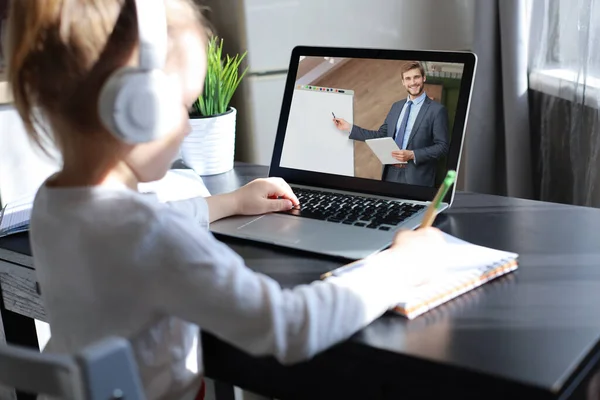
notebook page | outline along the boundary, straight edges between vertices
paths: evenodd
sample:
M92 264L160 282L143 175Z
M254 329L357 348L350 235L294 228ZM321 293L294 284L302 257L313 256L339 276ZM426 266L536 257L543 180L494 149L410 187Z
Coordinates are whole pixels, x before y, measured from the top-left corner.
M494 270L492 266L486 267L478 267L470 269L466 269L442 272L434 278L419 286L415 286L403 292L403 303L413 303L429 299L447 292L457 286L467 285L472 281L473 287L477 286L484 273ZM502 264L497 263L497 267L501 267Z
M404 276L412 278L426 274L430 276L439 276L446 273L452 273L460 271L473 271L484 270L495 264L516 258L518 254L475 245L444 233L445 243L438 245L434 249L427 247L420 249L411 248L410 256L388 252L383 252L369 257L360 263L360 268L353 267L350 272L343 266L340 272L352 274L356 276L373 273L387 265L397 265L400 269L397 277Z
M440 262L444 269L451 271L481 269L485 269L497 263L506 261L517 258L518 254L512 252L504 251L473 244L462 240L448 234L444 233L446 245L441 247L437 253L442 253L443 258Z
M409 253L397 252L386 250L367 258L351 263L348 268L340 270L335 276L354 285L362 286L374 282L381 282L381 279L373 279L374 276L378 276L385 275L387 281L394 282L394 286L404 290L414 286L421 285L440 275L443 271L440 267L439 257L433 252L427 252L421 256L417 252ZM381 289L375 285L372 289L376 292Z

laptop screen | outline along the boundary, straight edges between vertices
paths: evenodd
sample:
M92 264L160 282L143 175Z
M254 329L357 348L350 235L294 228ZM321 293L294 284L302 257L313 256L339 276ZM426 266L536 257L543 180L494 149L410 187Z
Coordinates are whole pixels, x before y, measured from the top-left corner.
M292 62L288 82L275 152L279 168L318 174L312 176L329 176L331 184L344 181L346 186L355 186L350 181L367 180L381 182L379 189L399 194L411 187L437 189L449 169L457 169L474 71L474 60L450 52L445 60L444 53L404 52L422 58L359 57L300 54ZM377 186L366 184L365 188L373 188L372 192L378 192ZM432 197L423 193L435 193L431 191L422 192L424 198Z

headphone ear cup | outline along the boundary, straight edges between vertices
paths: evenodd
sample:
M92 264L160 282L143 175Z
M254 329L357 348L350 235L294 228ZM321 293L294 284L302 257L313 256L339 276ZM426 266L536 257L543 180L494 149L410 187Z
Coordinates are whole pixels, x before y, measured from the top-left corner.
M122 136L117 129L116 122L114 117L116 100L124 83L125 75L132 73L132 68L121 68L110 75L100 91L98 101L98 111L100 120L107 130L119 139L123 140Z
M141 71L130 66L116 71L107 81L100 92L98 108L100 119L107 129L116 137L122 141L133 144L154 141L174 132L181 118L179 109L183 106L178 84L167 77L162 70Z

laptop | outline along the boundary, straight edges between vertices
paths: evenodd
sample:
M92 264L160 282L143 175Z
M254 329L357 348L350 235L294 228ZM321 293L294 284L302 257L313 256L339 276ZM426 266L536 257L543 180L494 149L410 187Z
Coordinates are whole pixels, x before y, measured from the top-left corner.
M433 199L447 171L451 169L458 172L477 61L475 53L459 51L387 50L381 49L297 46L292 52L269 173L269 177L281 177L290 185L300 201L300 207L293 210L257 216L233 216L212 223L210 229L214 234L244 239L352 260L363 258L389 247L397 231L415 229L420 226L426 208ZM455 189L453 184L437 212L442 212L452 205Z

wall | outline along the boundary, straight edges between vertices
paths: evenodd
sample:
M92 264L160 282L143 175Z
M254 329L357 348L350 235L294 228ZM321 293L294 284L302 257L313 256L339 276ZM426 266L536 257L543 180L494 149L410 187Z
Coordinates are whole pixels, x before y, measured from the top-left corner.
M368 47L376 47L404 49L471 49L473 41L474 4L478 0L326 0L307 0L297 1L275 0L205 0L201 1L212 9L211 20L215 21L218 32L228 41L233 41L244 50L248 50L248 61L255 72L262 72L286 69L292 48L297 45Z
M457 106L460 89L460 80L454 79L445 78L429 77L426 81L431 84L438 84L444 86L443 95L441 101L449 110L455 110ZM453 126L455 117L454 113L449 113L449 126Z
M458 104L458 100L460 92L460 80L455 79L441 78L436 77L432 78L428 78L428 82L443 86L443 93L441 103L444 104L449 111L448 116L450 139L452 136L455 118L455 113L450 110L456 110ZM441 183L440 177L445 176L447 158L443 157L438 164L437 173L438 183ZM462 180L456 187L462 188ZM459 177L464 176L464 170L462 175L459 171ZM464 158L461 163L464 165Z

